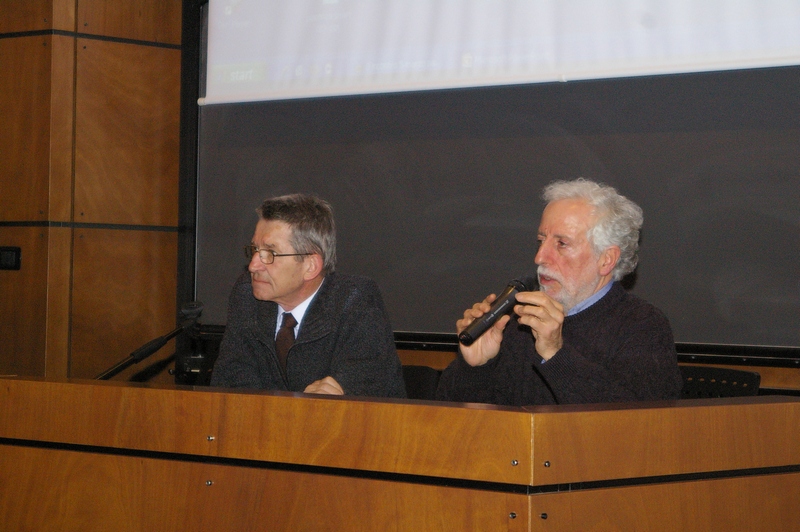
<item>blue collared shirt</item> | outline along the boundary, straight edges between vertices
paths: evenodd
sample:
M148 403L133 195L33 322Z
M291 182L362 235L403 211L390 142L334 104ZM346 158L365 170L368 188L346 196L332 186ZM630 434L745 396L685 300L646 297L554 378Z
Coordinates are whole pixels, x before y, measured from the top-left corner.
M615 281L613 281L608 283L604 286L597 292L588 298L579 303L573 307L568 311L567 316L571 316L576 314L588 308L598 301L609 292L613 285Z

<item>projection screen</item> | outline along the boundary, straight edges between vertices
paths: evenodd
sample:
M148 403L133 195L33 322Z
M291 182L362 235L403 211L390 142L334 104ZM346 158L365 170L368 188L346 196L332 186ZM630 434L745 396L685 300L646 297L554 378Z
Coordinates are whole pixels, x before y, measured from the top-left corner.
M625 285L666 312L679 342L800 346L800 45L800 3L793 1L728 1L316 0L212 0L209 6L206 89L200 110L195 296L205 303L203 323L225 325L228 292L247 263L240 249L251 239L258 205L264 197L298 191L318 194L334 204L339 240L339 271L371 276L381 287L395 330L452 333L463 310L517 276L532 273L542 187L552 180L585 177L611 184L642 206L645 213L640 266Z
M471 87L765 67L796 64L800 49L800 2L786 0L450 0L211 0L209 9L207 86L203 104L464 87Z

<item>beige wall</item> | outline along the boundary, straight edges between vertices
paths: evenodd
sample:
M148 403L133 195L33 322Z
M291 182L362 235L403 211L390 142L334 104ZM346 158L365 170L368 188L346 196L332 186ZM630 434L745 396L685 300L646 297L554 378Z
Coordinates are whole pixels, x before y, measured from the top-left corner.
M91 378L123 358L146 341L170 331L175 325L177 271L181 25L181 0L5 0L0 3L0 112L5 126L0 129L0 246L19 246L22 250L21 270L0 272L0 374ZM153 357L114 378L123 379L172 353L172 342ZM166 373L156 380L173 381Z

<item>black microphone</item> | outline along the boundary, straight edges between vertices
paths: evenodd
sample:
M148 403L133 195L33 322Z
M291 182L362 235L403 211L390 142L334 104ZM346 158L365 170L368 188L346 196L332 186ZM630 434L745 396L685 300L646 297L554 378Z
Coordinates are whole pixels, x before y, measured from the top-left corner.
M198 301L193 301L184 304L180 310L179 315L182 320L179 326L172 331L165 335L148 342L131 353L129 356L95 377L96 380L107 380L133 364L139 363L166 345L168 341L182 333L194 327L203 309L203 304Z
M459 342L466 346L470 345L496 322L501 317L511 311L516 301L515 297L517 293L527 291L532 291L537 284L535 277L523 277L525 278L515 279L510 282L506 288L496 299L487 313L474 321L458 335Z
M181 323L176 329L165 335L150 341L133 352L129 356L137 362L141 361L161 349L170 340L179 334L193 327L201 314L204 306L200 301L193 301L184 304L181 309L179 314L182 319Z
M184 329L194 326L202 313L204 306L202 302L198 301L192 301L184 304L181 309L179 314L183 321L180 326Z

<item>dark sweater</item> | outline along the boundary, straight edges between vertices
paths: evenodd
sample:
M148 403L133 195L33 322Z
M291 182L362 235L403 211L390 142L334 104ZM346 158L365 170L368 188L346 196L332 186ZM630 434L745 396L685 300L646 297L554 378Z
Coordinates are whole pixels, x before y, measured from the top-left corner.
M563 347L545 363L535 350L535 342L529 327L521 324L514 317L506 326L499 354L483 366L471 367L459 355L442 374L437 394L439 400L522 406L527 405L568 404L674 399L679 398L682 384L672 332L666 316L651 304L625 291L619 283L615 283L609 292L595 304L575 315L566 317L562 326Z
M330 375L342 386L345 394L387 397L406 397L400 361L396 352L392 328L377 284L368 278L334 273L327 276L308 308L301 324L296 341L288 353L286 375L281 372L276 353L275 344L278 305L273 302L256 300L253 295L250 277L247 273L239 278L231 293L226 328L211 379L212 386L277 390L302 391L311 383Z

